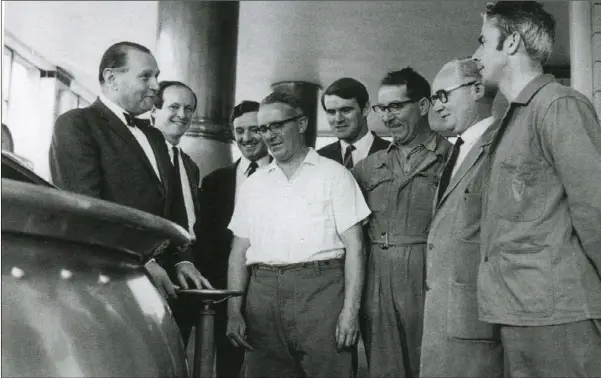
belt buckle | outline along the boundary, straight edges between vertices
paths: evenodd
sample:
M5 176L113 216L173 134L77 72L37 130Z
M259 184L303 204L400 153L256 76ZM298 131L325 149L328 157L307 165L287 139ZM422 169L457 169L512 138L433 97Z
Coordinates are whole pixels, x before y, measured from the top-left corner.
M384 238L384 243L380 243L380 248L384 250L387 250L389 247L388 233L383 233L382 232L381 237Z

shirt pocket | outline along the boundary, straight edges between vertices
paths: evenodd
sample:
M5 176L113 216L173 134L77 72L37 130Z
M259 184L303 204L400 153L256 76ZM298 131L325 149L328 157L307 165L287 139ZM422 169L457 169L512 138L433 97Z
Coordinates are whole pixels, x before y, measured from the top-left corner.
M477 285L473 284L466 284L450 281L447 309L447 334L450 338L479 342L500 342L500 336L498 326L480 321L478 312Z
M302 225L301 226L310 233L317 233L323 234L324 230L331 230L333 227L333 217L331 205L331 201L327 200L311 199L306 201L306 208L307 216L305 220L306 224Z
M415 175L412 180L404 190L410 190L410 197L411 201L409 205L412 210L423 212L432 213L434 203L433 203L437 185L439 180L439 175L435 173L423 172Z
M500 185L499 190L501 194L501 200L497 205L500 217L507 220L519 222L529 222L541 218L546 207L547 183L547 165L543 162L502 162L500 166L501 179L499 183L491 182L490 185Z
M375 212L385 212L389 198L391 185L393 184L393 177L385 172L377 172L365 182L364 187L366 194L366 201L370 209Z

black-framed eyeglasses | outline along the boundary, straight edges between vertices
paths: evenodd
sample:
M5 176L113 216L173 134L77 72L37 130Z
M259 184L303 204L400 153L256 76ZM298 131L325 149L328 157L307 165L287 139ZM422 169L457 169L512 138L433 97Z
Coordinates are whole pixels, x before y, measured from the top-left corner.
M279 121L273 122L268 124L260 125L258 128L258 132L261 134L265 134L268 130L272 133L281 133L283 128L286 123L302 118L305 115L298 115L293 117L292 117Z
M372 108L377 114L382 115L388 110L391 113L395 114L399 114L404 108L406 104L413 103L417 102L419 100L405 100L407 101L393 102L389 103L388 105L380 104L373 105Z
M440 102L444 104L448 102L448 94L458 89L475 84L478 81L470 81L470 82L457 85L447 89L442 89L437 91L432 95L430 97L430 101L433 106L435 102L435 101L439 100Z

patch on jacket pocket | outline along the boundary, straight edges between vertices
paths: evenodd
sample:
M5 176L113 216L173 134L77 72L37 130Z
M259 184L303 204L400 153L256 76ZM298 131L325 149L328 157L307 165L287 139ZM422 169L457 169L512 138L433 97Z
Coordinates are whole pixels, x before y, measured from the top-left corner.
M447 333L449 337L464 340L487 342L500 342L500 334L498 331L498 326L483 322L478 319L477 284L463 284L452 281L450 281L449 294L447 305Z

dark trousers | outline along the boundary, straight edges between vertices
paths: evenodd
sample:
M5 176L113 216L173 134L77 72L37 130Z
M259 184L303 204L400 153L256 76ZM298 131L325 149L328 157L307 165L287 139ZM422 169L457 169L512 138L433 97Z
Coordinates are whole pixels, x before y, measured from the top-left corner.
M246 352L246 377L353 377L352 354L354 348L337 351L335 333L338 317L343 306L344 294L344 263L341 259L290 265L285 269L260 265L252 267L246 302L245 315L247 323L248 339L254 350Z
M501 326L501 333L502 341L506 356L506 361L510 377L601 377L601 319L597 319L549 326Z

